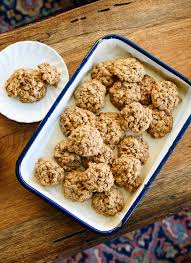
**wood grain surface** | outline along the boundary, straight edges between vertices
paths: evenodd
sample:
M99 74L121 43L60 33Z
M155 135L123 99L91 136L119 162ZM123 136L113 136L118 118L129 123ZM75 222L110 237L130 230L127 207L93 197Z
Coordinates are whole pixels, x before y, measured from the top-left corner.
M21 124L11 121L0 114L0 195L1 199L0 206L0 262L42 262L54 262L58 259L99 243L158 220L183 208L191 206L191 128L185 134L163 169L126 225L122 230L113 236L105 236L96 234L87 230L40 199L22 187L16 179L15 174L15 163L22 149L38 124ZM95 3L82 7L34 24L0 35L0 50L12 43L23 40L37 40L47 44L56 49L64 58L68 66L71 75L96 39L104 35L114 33L126 36L188 77L191 77L191 0L148 0L142 1L130 0L102 0ZM0 73L3 74L3 68Z

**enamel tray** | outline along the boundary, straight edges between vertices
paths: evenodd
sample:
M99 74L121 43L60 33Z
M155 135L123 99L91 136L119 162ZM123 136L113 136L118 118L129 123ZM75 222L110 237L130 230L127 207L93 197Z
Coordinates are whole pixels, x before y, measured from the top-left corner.
M104 234L110 234L120 229L126 222L155 178L187 128L191 120L191 82L183 76L147 52L130 41L126 38L116 35L107 35L98 40L91 49L53 105L50 110L37 129L28 143L17 161L16 168L17 177L21 184L29 190L60 210L87 227L97 232ZM39 157L52 157L54 147L63 137L59 127L59 117L64 108L69 105L74 104L73 94L77 86L85 79L90 78L89 73L93 64L101 61L129 56L130 54L142 61L146 69L146 73L150 74L156 79L166 79L174 81L178 86L182 99L182 103L173 111L174 121L173 131L168 135L161 139L152 139L146 132L142 134L148 142L150 147L150 156L148 162L143 166L141 174L144 180L143 184L139 188L133 195L122 189L125 201L125 207L119 214L113 217L106 217L98 214L92 209L90 200L80 203L65 199L61 185L50 187L43 187L34 179L33 174L35 163ZM105 111L116 111L107 97Z
M44 44L37 41L20 41L8 46L0 52L0 66L1 70L0 79L0 113L4 115L10 119L18 122L29 123L41 121L45 116L54 102L65 86L69 79L69 76L67 68L61 56L52 48ZM18 98L9 97L5 89L5 85L6 81L15 70L21 68L37 68L37 65L46 62L60 70L61 74L61 78L56 88L48 86L46 94L42 99L36 102L32 103L23 103L18 100Z

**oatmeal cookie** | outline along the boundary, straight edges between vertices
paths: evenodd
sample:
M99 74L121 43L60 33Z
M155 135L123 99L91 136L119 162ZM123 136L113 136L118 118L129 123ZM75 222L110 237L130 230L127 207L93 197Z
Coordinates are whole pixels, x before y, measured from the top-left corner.
M153 119L148 130L147 131L152 137L157 138L161 138L163 137L170 132L171 132L173 125L173 117L171 112L167 110L160 110L151 106L148 107L152 110L152 113Z
M140 85L139 83L131 83L119 81L116 81L110 89L109 91L110 99L111 102L114 106L120 110L126 105L127 105L135 101L138 102L139 102L141 98Z
M82 202L92 197L92 193L88 190L86 188L83 183L84 181L84 179L83 172L77 171L73 171L71 172L65 176L63 187L64 191L64 195L65 197L74 201L77 201Z
M106 87L99 81L95 79L94 80L86 81L79 86L74 94L76 102L76 105L80 107L90 111L96 113L103 108L105 103Z
M111 165L114 157L114 154L112 150L108 145L104 144L103 143L102 149L101 147L100 153L94 156L90 157L86 157L82 158L82 163L85 168L87 168L88 167L90 162L99 163L103 163Z
M61 129L65 136L69 136L73 130L82 125L89 125L93 127L95 127L96 120L96 116L91 112L87 110L74 106L73 107L69 107L64 110L60 117L60 125Z
M124 187L127 191L134 192L135 192L142 182L141 176L140 175L141 165L140 161L136 158L132 156L129 156L125 154L124 154L119 157L120 158L115 159L112 165L112 170L115 182L117 186Z
M112 115L108 112L101 112L97 119L96 126L100 133L103 139L103 141L113 149L119 142L124 136L124 131L122 126L120 126L120 120L117 120L115 119L113 113Z
M112 187L109 191L100 193L96 193L93 195L92 202L92 206L96 211L96 212L105 216L113 216L115 215L123 209L124 205L124 201L123 196L119 189Z
M138 102L134 102L130 104L126 106L125 106L121 112L122 116L124 120L124 126L128 129L134 132L139 132L146 131L149 127L150 124L152 120L152 111L148 108L143 106L139 103Z
M111 61L103 61L105 62L101 62L95 65L94 66L92 70L91 75L92 79L96 79L98 80L108 89L112 86L114 82L113 67L113 62Z
M46 83L50 85L57 86L60 80L61 73L59 72L55 66L51 66L51 65L47 63L43 63L39 65L38 64L38 69L41 74L42 74L42 78Z
M103 145L103 141L101 137L100 133L97 129L92 127L88 125L85 125L81 126L72 131L71 135L68 138L69 145L68 150L77 154L84 157L88 157L93 156L99 154L100 151Z
M140 86L141 97L140 102L140 103L144 105L148 105L151 104L151 94L152 90L157 84L155 80L150 76L149 75L145 75L141 82L139 82Z
M160 110L167 110L172 111L178 104L181 100L179 94L178 95L178 90L176 85L170 81L159 81L155 87L152 90L151 96L153 105Z
M36 163L34 173L35 178L44 186L56 185L57 184L61 183L64 177L64 172L63 168L58 165L55 161L44 158L40 158Z
M44 97L46 93L47 87L45 83L41 78L41 76L38 71L39 70L31 69L19 69L14 72L6 82L6 83L5 87L9 97L18 97L21 102L26 103L30 103L38 101Z
M62 141L56 145L54 152L54 157L58 164L67 172L74 170L79 169L81 165L81 157L78 155L74 153L69 152L68 149L68 142L66 141Z
M89 163L89 167L88 168L84 173L84 181L83 183L84 185L89 191L94 192L100 192L107 191L113 186L114 182L113 174L112 174L110 166L106 164L102 163Z
M114 75L116 75L121 81L132 82L138 82L142 80L144 76L145 72L143 65L136 59L134 58L128 58L124 59L119 59L114 62Z
M149 147L148 143L144 140L142 136L128 136L122 140L118 146L118 152L119 156L125 154L133 156L141 161L142 164L145 164L149 157Z

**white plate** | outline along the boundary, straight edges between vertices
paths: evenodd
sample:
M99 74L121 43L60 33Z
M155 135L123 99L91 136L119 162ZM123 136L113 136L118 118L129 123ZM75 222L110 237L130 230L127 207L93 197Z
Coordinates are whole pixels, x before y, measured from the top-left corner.
M67 68L61 56L52 48L42 43L35 41L21 41L23 42L18 42L9 46L0 52L0 66L1 70L0 79L0 112L8 118L15 121L20 122L29 123L41 121L45 116L48 111L58 96L65 86L69 79L69 76ZM44 98L38 102L30 103L24 103L20 102L17 98L8 97L7 93L5 89L5 82L16 69L23 68L36 68L38 64L42 63L46 62L57 67L61 72L61 79L59 83L57 88L48 87L47 92Z
M17 176L20 182L28 189L49 202L86 226L98 232L105 233L111 233L123 226L160 170L187 127L191 119L191 92L189 80L188 80L163 63L141 49L137 46L126 39L115 35L111 35L103 38L97 42L87 55L78 69L70 80L60 97L55 103L33 136L21 155L17 163ZM93 64L105 60L128 56L129 53L141 60L145 65L146 71L156 79L170 79L177 83L183 100L173 112L174 120L173 130L170 134L161 139L154 139L144 131L143 135L150 145L150 156L148 162L143 167L141 172L144 182L135 193L131 194L124 190L123 191L125 202L124 208L120 213L113 217L106 217L96 213L92 208L90 199L84 203L74 202L64 197L62 186L60 185L53 187L43 187L35 180L33 175L35 163L39 157L52 157L54 148L57 142L64 138L59 126L59 117L64 108L68 105L74 103L73 94L77 86L88 76ZM113 111L118 109L113 107L108 98L105 106L104 111Z

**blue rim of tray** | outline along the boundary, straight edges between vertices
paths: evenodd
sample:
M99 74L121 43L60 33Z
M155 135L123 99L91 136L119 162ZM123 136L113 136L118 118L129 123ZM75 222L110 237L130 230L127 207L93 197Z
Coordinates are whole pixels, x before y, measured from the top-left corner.
M173 143L164 157L149 180L140 193L123 218L119 226L116 227L107 231L103 231L99 230L88 224L55 202L26 183L22 177L20 170L20 168L22 161L26 155L28 151L48 119L71 85L83 67L97 47L102 40L112 39L116 39L122 41L146 56L161 66L181 79L187 83L191 88L191 81L178 72L149 53L128 39L124 37L115 34L111 34L103 37L97 40L83 60L79 67L77 69L65 87L52 106L47 114L33 134L29 141L23 150L18 159L16 163L16 174L17 178L22 185L30 191L41 198L49 203L72 218L85 227L98 233L110 235L118 231L122 228L129 218L134 210L137 206L148 189L159 173L162 167L165 163L172 152L181 138L191 122L191 114L187 119L179 133L173 142Z

